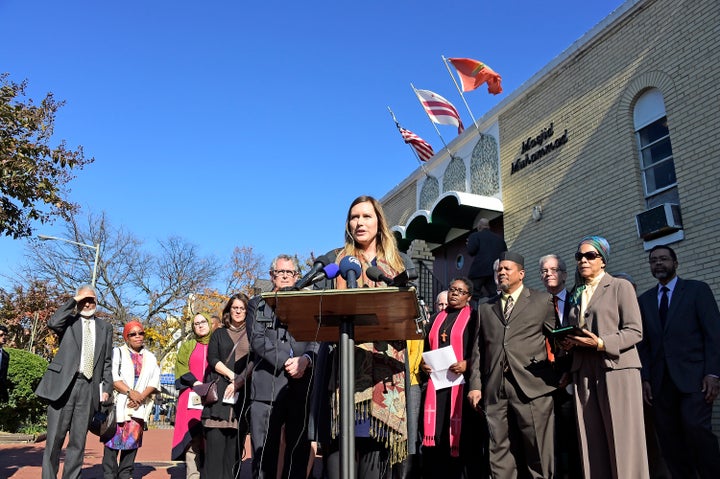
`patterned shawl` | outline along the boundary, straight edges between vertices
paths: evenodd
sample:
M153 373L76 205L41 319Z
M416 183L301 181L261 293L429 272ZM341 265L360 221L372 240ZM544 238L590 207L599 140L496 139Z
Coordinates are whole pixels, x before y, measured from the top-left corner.
M370 420L370 436L388 448L391 464L402 462L407 455L407 429L405 379L406 340L397 341L378 341L355 344L355 393L354 397L355 417L359 420ZM333 438L338 436L340 427L339 414L340 397L337 385L338 372L336 363L334 367L335 389L331 399L332 431ZM381 260L376 260L377 266L389 277L393 277L397 274L388 264ZM364 264L362 279L357 282L370 286L375 284L364 275L368 265ZM338 278L338 289L343 289L346 285L342 278ZM338 263L342 257L337 257Z

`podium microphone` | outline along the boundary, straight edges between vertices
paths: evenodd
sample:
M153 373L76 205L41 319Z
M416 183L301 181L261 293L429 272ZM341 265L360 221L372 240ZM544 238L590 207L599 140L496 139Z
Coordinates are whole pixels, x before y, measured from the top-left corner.
M323 268L324 276L325 279L333 279L337 277L339 275L340 271L339 267L336 263L332 262Z
M323 275L323 268L334 262L335 258L334 252L328 254L322 255L317 258L309 272L296 282L293 288L299 290L304 288L324 278L318 275Z
M346 280L348 289L357 288L357 279L362 273L362 268L358 259L353 256L347 256L342 258L339 265L340 275Z
M407 271L403 271L393 278L390 278L383 273L381 269L375 266L372 266L367 269L366 273L369 279L376 282L384 282L388 286L407 287L411 280Z
M384 282L387 286L392 286L394 282L393 279L385 275L381 269L375 266L370 266L366 272L367 277L371 280L375 282Z

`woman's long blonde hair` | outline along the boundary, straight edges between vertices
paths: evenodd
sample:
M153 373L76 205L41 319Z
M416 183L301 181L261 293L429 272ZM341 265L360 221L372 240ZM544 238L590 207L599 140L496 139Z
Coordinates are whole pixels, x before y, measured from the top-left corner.
M350 227L351 212L353 207L360 203L367 202L371 203L377 217L377 232L376 243L377 259L385 261L397 272L403 271L405 267L399 252L395 238L387 224L382 206L374 197L364 195L356 198L351 204L348 210L345 228L345 245L340 256L354 256L359 258L363 258L362 249L358 246L353 237ZM365 258L369 260L372 258Z

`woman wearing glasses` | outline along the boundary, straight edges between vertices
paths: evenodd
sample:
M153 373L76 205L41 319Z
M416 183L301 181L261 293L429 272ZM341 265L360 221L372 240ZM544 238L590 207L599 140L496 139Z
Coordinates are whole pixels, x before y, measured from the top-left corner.
M577 266L576 283L570 298L571 306L569 323L583 328L582 334L568 336L561 344L563 348L572 350L572 372L574 384L580 443L585 478L645 478L649 476L644 433L642 397L639 356L635 346L642 338L641 315L633 287L629 282L616 278L605 272L611 247L606 239L598 236L589 236L582 239L575 255Z
M231 297L223 309L222 316L223 326L212 333L208 347L208 361L210 372L206 379L207 383L216 379L219 400L213 404L205 406L201 415L206 438L205 471L203 477L223 479L233 478L241 460L239 451L244 450L245 439L249 428L248 414L249 404L246 383L249 379L252 368L249 353L249 345L245 320L249 297L242 293L237 293Z
M105 445L102 463L105 479L131 479L137 450L142 444L143 429L153 408L152 395L160 389L160 369L155 356L144 347L145 332L141 323L137 321L129 321L123 329L124 345L114 349L112 363L113 386L118 393L115 400L117 426L116 433Z
M176 388L179 392L173 438L171 459L176 461L184 459L186 464L186 479L199 479L203 460L203 431L201 421L201 415L203 408L198 395L192 390L193 386L201 384L207 372L208 366L207 354L211 333L210 319L211 315L207 313L198 313L192 320L193 337L181 344L177 354L175 368Z
M457 384L448 388L437 389L431 376L426 387L423 411L423 477L443 477L449 479L465 477L476 477L478 473L476 468L481 462L477 458L483 454L477 434L480 429L479 417L466 398L465 384ZM448 306L434 317L428 325L424 351L432 351L450 347L457 361L448 368L455 377L467 375L475 332L477 328L477 313L471 309L470 302L473 292L473 284L468 278L455 278L451 282L448 292ZM420 368L429 376L432 372L432 368L423 361Z

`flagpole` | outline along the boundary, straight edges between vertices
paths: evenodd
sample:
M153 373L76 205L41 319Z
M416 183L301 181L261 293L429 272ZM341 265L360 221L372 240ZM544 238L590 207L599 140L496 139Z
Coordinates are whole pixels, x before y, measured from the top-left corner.
M477 122L469 106L459 85L448 64L446 57L444 55L440 55L443 61L449 74L453 81L470 115L477 130L478 127Z
M418 153L413 146L406 142L405 142L403 137L403 141L410 147L414 154L423 172L429 177L429 174L425 167L424 163L421 159ZM398 131L402 139L402 134L400 130L401 127L394 113L388 105L387 108L398 130Z
M429 120L439 137L440 137L441 141L450 154L451 158L453 154L451 154L446 142L445 141L436 125L433 121L425 107L422 104L422 102L417 94L417 90L411 82L411 87L415 93L416 97L421 104L421 106L425 112Z

